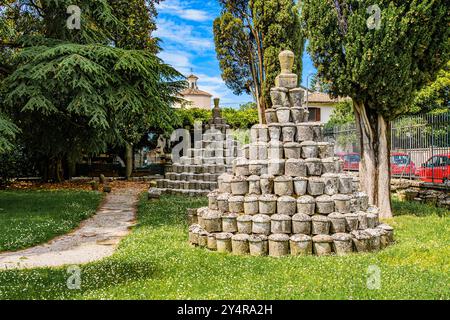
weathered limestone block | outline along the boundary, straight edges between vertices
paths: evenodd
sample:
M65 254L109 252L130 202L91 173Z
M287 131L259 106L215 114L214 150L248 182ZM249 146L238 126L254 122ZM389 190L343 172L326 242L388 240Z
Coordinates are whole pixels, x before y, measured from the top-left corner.
M288 176L279 176L274 179L274 193L279 196L289 195L289 196L293 194L293 181L292 177Z
M296 127L294 124L290 123L283 123L281 124L282 128L282 139L283 143L292 142L294 142L294 140L296 132Z
M344 165L344 161L338 157L334 157L333 160L334 158L335 166L335 173L342 173L343 171Z
M198 246L203 248L208 246L207 245L207 244L209 233L205 231L203 231L198 234Z
M365 231L371 236L370 241L370 251L379 251L381 248L381 234L380 229L370 228L366 229Z
M334 174L338 172L337 169L336 160L333 158L325 158L327 159L322 159L322 171L324 174L331 173L329 174ZM339 182L339 179L338 180Z
M228 200L229 208L229 210L231 213L235 213L239 214L244 212L244 196L231 196Z
M301 148L301 157L305 159L314 158L318 158L319 154L319 150L318 145L316 142L312 141L305 141L300 144Z
M259 125L254 125L251 129L250 133L251 141L254 142L268 142L269 140L268 131L268 127L269 126L265 125L257 124Z
M278 176L283 175L285 171L285 160L283 159L270 159L268 162L268 173L269 175Z
M221 215L219 211L213 210L209 210L209 209L203 214L202 218L204 226L203 227L206 231L210 233L215 232L221 232L222 230L222 226Z
M339 192L342 194L351 194L353 189L352 187L352 183L353 179L352 176L345 174L340 174L339 177Z
M235 255L245 255L249 254L249 243L248 238L249 240L249 235L247 234L237 234L232 236L232 253Z
M314 215L315 211L315 200L312 196L306 195L302 196L297 199L297 212L302 214L313 215Z
M369 206L369 197L363 192L357 192L355 195L355 197L357 200L361 211L365 211L368 210Z
M231 182L234 176L227 173L223 173L225 174L220 175L218 179L219 187L219 192L222 193L231 193Z
M217 196L218 210L223 213L229 212L229 203L228 201L231 196L231 194L229 193L222 193Z
M161 190L154 188L152 188L148 190L147 196L148 200L158 199L160 198L162 194ZM103 190L108 193L111 192L111 187L109 186L104 186Z
M326 195L323 195L316 198L316 213L320 214L327 215L333 212L334 210L334 202L330 196Z
M269 256L275 257L279 257L289 255L289 243L290 237L286 234L271 234L269 237Z
M377 227L377 230L379 230L380 236L380 249L383 249L387 247L390 243L388 233L386 230L382 229Z
M309 235L311 234L312 220L310 216L306 214L298 213L300 214L295 214L292 218L292 232L295 234L302 234Z
M268 124L277 123L278 121L277 114L275 109L269 108L271 109L266 109L265 113L266 117L266 120Z
M237 224L237 219L238 215L235 213L228 213L224 215L222 215L222 231L225 232L234 233L238 231Z
M325 185L324 189L324 193L327 195L332 196L338 193L339 191L339 178L337 174L331 173L326 173L322 175L322 179L323 179Z
M267 142L255 142L251 144L250 145L250 160L267 160L268 156L268 146Z
M313 243L314 253L318 256L330 255L332 252L332 247L333 239L331 236L323 234L318 234L320 235L315 235L312 239Z
M266 194L272 194L273 192L274 181L274 177L275 176L266 174L267 175L261 175L260 184L261 188L261 192L263 195Z
M323 179L320 177L310 177L308 183L308 185L307 190L309 195L314 196L318 196L323 195L325 185Z
M284 152L286 159L301 159L301 157L302 149L300 144L295 142L289 142L284 144Z
M242 215L237 217L237 225L238 233L243 234L251 234L252 232L252 216L250 215Z
M291 122L291 112L289 107L278 107L276 110L276 112L277 118L280 123L287 123Z
M334 155L334 144L327 142L319 142L317 143L319 154L318 152L318 156L320 159L324 159L335 156Z
M295 214L297 209L297 203L296 199L290 196L282 196L278 198L277 203L277 213L282 214L289 215L291 216Z
M233 235L234 234L228 233L220 233L216 234L216 241L217 251L223 253L233 252L232 251L232 244L231 239Z
M290 252L292 256L296 256L311 255L312 253L312 239L310 236L303 234L295 234L290 237Z
M207 248L210 250L215 251L217 250L217 246L216 235L215 233L211 233L208 235L207 244Z
M251 235L249 238L249 247L250 255L253 256L266 256L268 253L268 240L267 236L260 234L258 235Z
M390 226L386 224L381 224L376 227L379 229L385 230L387 232L387 236L389 240L389 243L393 243L394 241L394 229Z
M289 215L281 214L275 214L271 216L271 233L277 234L288 234L292 233L292 220L290 216Z
M340 213L336 212L329 214L328 217L330 221L330 229L331 233L345 233L346 231L346 220L344 215Z
M332 235L333 241L333 251L339 256L345 255L351 253L353 250L353 244L352 237L350 234L344 233L336 233Z
M249 174L252 175L260 175L267 174L268 168L268 161L266 160L256 160L254 161L249 161Z
M303 89L299 88L295 88L290 90L289 89L288 95L290 102L290 104L294 107L298 107L296 108L302 107L304 99L304 93Z
M254 234L258 234L269 235L271 232L271 221L270 216L261 214L259 214L252 217L252 231Z
M268 154L269 162L270 164L270 160L284 159L284 151L283 142L273 140L269 142L268 147Z
M280 86L276 86L276 87L271 88L270 93L272 104L272 105L277 106L282 106L286 105L286 102L288 98L287 96L288 90L284 87Z
M253 175L248 178L247 177L248 185L248 193L257 195L261 194L260 179L260 177L255 175Z
M244 198L244 213L247 215L254 215L259 213L259 197L256 195L249 195Z
M268 127L269 133L269 137L271 141L275 142L279 142L281 139L281 127L279 123L270 123Z
M370 250L370 242L371 236L366 231L362 230L358 230L356 231L352 231L351 234L354 245L355 248L357 252L369 252Z
M373 229L374 228L378 225L378 215L373 213L367 213L367 225L369 229Z
M265 194L260 196L259 197L259 213L262 214L267 215L271 215L276 213L277 203L277 198L275 195L269 194Z
M208 205L209 209L213 210L217 210L219 209L218 206L217 198L218 196L218 191L213 191L208 194Z
M322 168L323 168L321 160L316 158L308 158L310 159L306 159L305 162L307 167L308 175L311 176L321 176L322 172Z
M353 231L358 230L359 221L358 218L358 214L354 213L346 213L348 214L344 214L344 215L346 222L346 232L350 232Z
M296 177L294 178L293 179L294 187L294 191L296 195L301 196L306 195L307 191L308 182L308 178L304 177Z
M197 224L196 224L189 226L189 240L190 244L194 245L198 245L198 241L199 235L200 232L204 231L202 227L201 229L201 226Z
M248 193L249 186L248 185L247 179L243 176L235 176L232 181L231 184L232 195L244 195Z
M337 195L333 195L332 198L335 204L335 211L339 212L340 213L350 213L351 211L351 197L345 194L335 194Z
M188 225L198 224L198 222L197 209L189 208L187 210L187 215Z
M360 181L359 176L353 176L352 184L353 192L358 192L358 191L360 188Z
M301 107L292 107L291 110L291 116L292 122L296 124L301 123L303 122L305 117L306 109L305 109Z
M364 230L368 228L368 224L367 213L363 212L364 211L359 211L358 213L357 211L358 219L358 229L360 230Z
M301 159L287 159L285 165L285 174L286 176L299 177L306 177L307 175L307 167L305 161Z
M354 196L351 196L350 203L350 212L356 212L361 211L361 207L360 209L358 198L357 200Z
M308 125L305 123L301 123L296 125L297 131L296 139L294 139L298 142L311 141L314 139L314 132L312 128Z
M313 235L324 234L326 235L330 233L330 221L328 217L327 216L319 215L315 215L313 216L312 217L312 233Z
M248 176L250 175L249 168L249 163L247 159L243 158L236 158L234 162L234 173L238 176Z

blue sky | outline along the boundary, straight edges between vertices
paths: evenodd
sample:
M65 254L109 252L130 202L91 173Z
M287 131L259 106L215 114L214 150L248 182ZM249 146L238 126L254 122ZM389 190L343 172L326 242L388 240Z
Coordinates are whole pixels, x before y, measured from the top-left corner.
M190 74L192 70L199 78L199 88L221 98L221 104L225 106L237 106L252 100L252 97L246 95L236 96L227 88L220 75L219 63L215 54L213 33L212 29L213 21L220 13L220 7L217 0L166 0L157 6L159 14L157 21L158 30L154 34L162 40L161 45L163 50L159 55L165 62L172 65L184 75ZM303 85L306 85L306 75L316 71L306 51L303 56Z

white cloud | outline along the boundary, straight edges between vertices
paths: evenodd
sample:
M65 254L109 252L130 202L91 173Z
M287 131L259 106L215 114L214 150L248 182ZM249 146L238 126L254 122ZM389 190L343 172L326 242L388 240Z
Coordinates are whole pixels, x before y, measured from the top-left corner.
M180 1L174 0L167 0L161 3L157 7L159 12L162 13L176 16L182 19L187 20L199 22L203 22L212 20L211 15L207 12L202 10L194 9L188 9L185 5L180 3Z

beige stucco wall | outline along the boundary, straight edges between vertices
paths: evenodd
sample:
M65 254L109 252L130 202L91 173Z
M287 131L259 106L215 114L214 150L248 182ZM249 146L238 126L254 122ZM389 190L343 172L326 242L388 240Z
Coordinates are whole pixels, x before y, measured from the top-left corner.
M334 109L334 107L333 105L329 105L319 104L312 102L309 103L309 108L320 108L321 110L321 120L320 122L324 124L328 122L329 121Z
M172 107L177 108L182 108L180 107L189 108L198 108L207 110L211 110L211 105L212 101L211 97L198 95L186 95L183 97L186 101L186 102L180 105L181 104L176 104Z

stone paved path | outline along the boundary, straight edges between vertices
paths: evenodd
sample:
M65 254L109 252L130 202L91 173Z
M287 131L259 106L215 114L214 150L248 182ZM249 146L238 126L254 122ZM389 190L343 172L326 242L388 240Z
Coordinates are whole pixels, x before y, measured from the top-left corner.
M113 254L120 240L130 232L130 228L135 224L135 215L138 196L143 189L135 188L129 188L115 190L110 194L107 195L103 203L95 215L81 223L80 227L71 233L57 238L48 243L30 248L20 251L0 254L0 269L21 269L43 267L52 267L82 264L102 259Z

